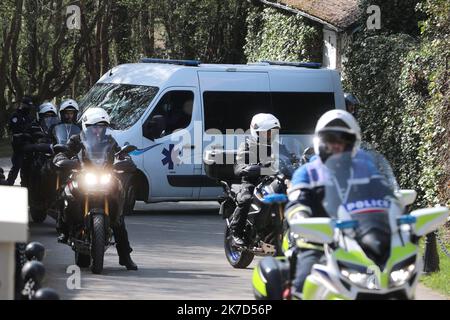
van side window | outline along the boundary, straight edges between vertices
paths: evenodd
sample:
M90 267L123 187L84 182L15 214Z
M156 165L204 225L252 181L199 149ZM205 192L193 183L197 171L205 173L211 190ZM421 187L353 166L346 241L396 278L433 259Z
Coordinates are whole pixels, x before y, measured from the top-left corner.
M317 122L324 113L335 108L334 92L272 92L272 102L275 116L280 120L281 128L280 132L283 134L313 134Z
M224 135L227 129L235 130L240 129L245 131L249 129L250 123L253 116L258 113L262 113L271 112L271 101L269 92L237 92L207 91L203 93L205 125L205 130L212 129L220 130Z
M258 113L272 113L280 120L281 126L280 134L312 134L316 124L321 115L330 110L335 108L334 92L220 92L215 92L209 91L203 93L205 126L205 130L212 129L219 129L224 135L227 129L239 129L248 130L252 117Z
M153 119L158 118L162 119L158 122L160 134L155 138L160 138L169 135L178 130L185 129L191 123L193 110L194 94L192 91L169 91L162 97L145 123L149 122ZM150 139L151 137L147 136L145 130L143 135Z

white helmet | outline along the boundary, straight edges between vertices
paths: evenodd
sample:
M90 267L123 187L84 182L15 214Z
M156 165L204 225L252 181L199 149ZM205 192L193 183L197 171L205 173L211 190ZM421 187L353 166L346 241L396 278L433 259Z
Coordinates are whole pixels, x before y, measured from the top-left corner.
M53 103L49 102L45 102L39 106L39 111L37 115L37 119L39 122L40 118L40 115L43 115L48 112L53 112L56 117L57 115L57 111L56 107Z
M75 121L79 111L79 107L78 103L74 100L73 99L69 99L62 102L59 108L59 116L60 120L64 121L62 114L62 112L66 110L70 110L70 109L75 111Z
M62 102L59 108L59 112L61 112L69 108L72 108L76 110L77 111L79 111L79 107L78 103L74 100L73 99L69 99Z
M108 114L104 109L100 108L91 108L86 111L82 117L82 127L83 131L86 131L87 127L87 126L96 124L97 123L104 122L108 124L109 126L110 122L110 118Z
M280 129L281 127L279 120L273 115L264 113L259 113L252 117L250 128L251 135L254 139L258 139L258 132L262 132L277 128Z
M315 129L314 146L314 150L316 154L320 155L321 152L320 147L320 137L321 133L341 133L347 135L353 136L354 140L352 150L353 156L360 145L361 141L361 130L359 125L353 115L348 112L344 110L335 109L329 111L322 115L318 121Z

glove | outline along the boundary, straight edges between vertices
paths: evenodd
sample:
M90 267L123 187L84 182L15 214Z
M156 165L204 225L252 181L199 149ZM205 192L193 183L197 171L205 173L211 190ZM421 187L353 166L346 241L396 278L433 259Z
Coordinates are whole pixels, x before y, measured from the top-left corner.
M242 170L241 175L241 176L252 177L259 177L261 173L261 167L258 165L249 165Z

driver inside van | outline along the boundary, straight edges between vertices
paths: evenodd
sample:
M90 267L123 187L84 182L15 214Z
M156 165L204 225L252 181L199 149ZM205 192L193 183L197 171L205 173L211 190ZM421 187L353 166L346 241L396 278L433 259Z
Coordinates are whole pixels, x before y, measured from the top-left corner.
M192 114L193 108L193 101L194 100L190 99L185 101L181 104L181 103L173 105L169 110L167 116L167 127L166 125L165 136L179 130L183 129L187 127L191 121Z

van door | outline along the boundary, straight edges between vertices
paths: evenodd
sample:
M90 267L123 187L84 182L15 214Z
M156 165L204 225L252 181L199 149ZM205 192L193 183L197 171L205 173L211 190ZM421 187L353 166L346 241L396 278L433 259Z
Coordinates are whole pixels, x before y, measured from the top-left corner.
M237 72L233 71L223 72L215 72L199 71L199 77L202 103L203 107L204 130L203 139L203 155L206 150L213 148L226 149L237 149L239 145L245 138L244 134L249 128L252 117L257 113L266 112L271 112L271 107L270 86L269 77L267 72ZM223 192L221 187L219 187L211 180L205 177L205 181L200 191L200 199L215 199ZM202 164L202 174L205 175L204 167Z
M199 109L198 90L194 87L171 87L162 92L158 102L144 122L143 127L144 160L144 168L150 179L150 188L151 200L189 199L193 199L194 187L191 182L194 178L195 170L194 156L195 148L193 141L194 124L201 116Z

